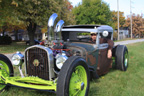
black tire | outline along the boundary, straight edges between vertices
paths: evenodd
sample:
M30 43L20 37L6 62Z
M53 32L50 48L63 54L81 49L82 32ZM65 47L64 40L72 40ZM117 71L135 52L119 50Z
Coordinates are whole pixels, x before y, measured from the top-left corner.
M116 49L115 56L115 58L116 68L122 71L126 71L128 67L129 58L128 54L128 50L126 46L122 45L118 45Z
M14 76L13 66L12 66L11 61L5 55L2 54L0 54L0 63L2 67L4 64L5 63L5 64L8 67L8 70L9 70L9 77L13 77ZM9 87L6 85L4 86L2 84L0 84L0 92L2 92L2 90L3 90ZM2 70L0 66L0 70ZM4 62L4 63L1 63L1 62ZM0 81L1 82L1 81ZM2 87L3 86L3 87Z
M84 90L87 90L85 91L84 92L85 95L76 95L79 96L86 96L88 95L89 87L90 76L88 67L85 60L82 58L77 56L73 56L69 58L64 64L62 68L58 77L57 88L57 96L72 96L74 95L70 95L69 91L71 76L72 78L72 73L76 73L73 71L77 70L74 68L78 68L76 67L79 66L79 65L83 67L86 73L87 77L87 84L84 84L83 82L83 84ZM82 88L82 82L81 85L81 90L83 90ZM84 85L88 85L86 86L84 86Z

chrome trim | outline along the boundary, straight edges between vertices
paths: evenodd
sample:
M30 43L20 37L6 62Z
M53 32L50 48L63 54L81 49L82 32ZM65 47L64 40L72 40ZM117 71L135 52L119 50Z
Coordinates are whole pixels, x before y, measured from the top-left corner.
M111 40L113 40L113 32L111 35Z
M108 48L108 43L102 43L104 44L99 44L98 50L99 49L104 49Z
M113 32L113 28L107 25L102 25L99 27L97 27L98 31L101 32L105 31L112 32Z
M96 38L96 45L98 48L100 40L100 36L99 31Z
M96 28L65 28L61 30L64 31L75 31L82 32L80 31L85 32L94 32L99 33L97 32L102 33L104 31L112 32L113 34L113 28L107 25L102 25Z
M17 65L13 64L13 62L12 63L12 65L17 66L21 66L23 64L24 56L25 55L21 54L22 53L18 51L17 53L16 51L16 53L12 55L11 61L12 61L14 61L12 59L14 55L18 55L20 58L20 63Z
M92 32L96 32L97 34L98 30L96 29L90 29L78 28L69 28L65 29L62 29L62 31L69 31L73 32L71 31L82 32L89 32L87 33Z
M35 46L28 47L25 51L25 56L26 56L26 51L32 48L39 48L45 50L47 52L48 60L47 58L49 65L49 80L53 80L51 79L55 77L54 71L53 73L54 63L53 51L47 47L45 47L41 45L33 45ZM27 75L26 63L25 66L25 73L26 71L25 75ZM25 57L25 61L26 61L26 57Z
M48 21L48 39L49 41L57 39L53 36L55 36L54 31L55 28L54 27L56 20L56 18L59 16L55 13L53 13L50 17Z
M22 66L19 66L18 68L21 76L22 78L26 76L23 75L22 69Z
M65 21L61 20L57 23L55 33L56 31L56 39L58 40L62 40L61 34L61 30L64 23L64 22Z

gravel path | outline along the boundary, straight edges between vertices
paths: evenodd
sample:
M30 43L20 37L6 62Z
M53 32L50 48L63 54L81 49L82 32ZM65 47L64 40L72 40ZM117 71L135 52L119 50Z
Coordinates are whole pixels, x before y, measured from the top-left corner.
M135 40L129 40L125 41L115 42L115 45L121 44L119 45L125 45L135 43L140 42L144 42L144 39L137 39ZM5 54L11 61L11 58L13 54ZM22 52L22 54L23 54L23 53Z
M115 45L121 44L119 45L125 45L135 43L140 42L144 42L144 39L137 39L135 40L129 40L125 41L115 42Z

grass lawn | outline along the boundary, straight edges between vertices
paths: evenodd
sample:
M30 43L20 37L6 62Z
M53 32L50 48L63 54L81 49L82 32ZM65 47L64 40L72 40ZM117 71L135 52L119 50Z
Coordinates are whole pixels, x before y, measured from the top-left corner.
M23 52L28 46L28 44L27 46L25 42L14 42L10 45L0 45L0 53L14 53L18 51L19 51Z
M144 76L144 48L144 42L139 43L133 44L127 46L129 51L129 66L127 71L126 72L118 71L120 70L111 69L111 71L107 74L103 76L102 76L98 79L91 81L90 85L89 96L144 96ZM0 92L0 96L55 96L55 94L47 92L33 90L21 88L13 87L12 87L7 91L8 90L4 90L1 94ZM15 66L15 72L17 68ZM18 72L15 73L18 74Z

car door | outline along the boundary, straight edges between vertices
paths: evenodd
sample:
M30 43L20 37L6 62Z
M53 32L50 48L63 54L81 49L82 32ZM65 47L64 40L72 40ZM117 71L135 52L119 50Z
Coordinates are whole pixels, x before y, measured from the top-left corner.
M97 72L98 75L106 74L108 72L112 62L112 59L108 59L107 57L108 47L108 43L100 43L98 48L99 52L98 55L98 59Z

